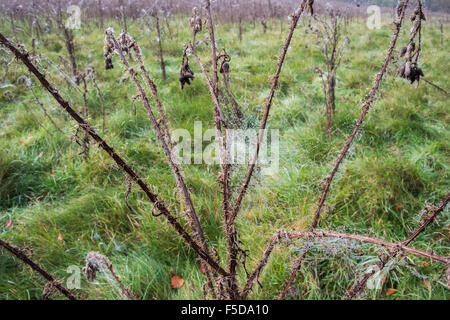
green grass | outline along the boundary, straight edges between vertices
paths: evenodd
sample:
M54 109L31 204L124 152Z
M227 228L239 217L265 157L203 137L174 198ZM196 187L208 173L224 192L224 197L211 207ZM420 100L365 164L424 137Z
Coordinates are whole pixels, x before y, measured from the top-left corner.
M33 259L63 282L71 275L65 271L72 265L82 267L87 253L94 250L108 256L125 284L144 299L201 299L204 277L200 272L195 253L186 246L163 219L151 216L151 205L135 185L129 199L133 212L124 205L126 179L105 153L93 146L86 162L79 154L81 150L71 137L75 131L75 125L33 78L34 90L64 133L56 131L35 102L31 90L20 86L0 89L0 237L18 246L33 248ZM382 64L392 33L388 25L379 30L368 30L362 20L348 26L351 47L337 76L337 109L331 141L324 131L325 121L321 84L313 70L324 62L311 34L305 34L303 25L296 32L282 73L269 120L269 127L280 129L280 172L269 179L256 175L237 222L244 248L249 250L248 268L253 268L275 231L279 229L307 230L317 201L321 181L328 173L360 112L362 100ZM416 226L425 203L436 203L449 191L449 98L423 82L418 88L392 76L392 66L357 140L334 182L325 209L321 228L376 235L390 241L400 241ZM175 183L145 110L138 101L136 117L131 99L138 93L115 55L113 71L106 71L103 66L103 31L91 25L75 32L79 69L94 65L107 110L107 132L101 134L142 176L182 219L181 208L174 196ZM135 24L128 30L142 47L147 67L155 80L172 128L184 128L193 133L193 121L202 121L204 129L214 126L212 102L200 70L192 58L191 67L197 75L193 84L181 91L178 86L178 71L184 45L191 37L186 18L170 21L175 34L164 36L168 81L161 81L154 31L148 35ZM218 25L216 33L219 48L226 47L231 57L232 90L245 110L247 127L257 127L286 30L281 35L279 22L273 21L266 35L258 25L246 24L243 43L239 43L236 26ZM295 283L291 299L340 299L347 288L373 264L380 249L369 245L353 244L353 249L328 241L315 245ZM382 290L369 292L370 299L448 299L449 291L445 288L444 265L409 256L395 266ZM220 190L217 185L217 168L193 164L183 168L207 237L224 257L226 247L222 227ZM0 250L0 299L39 299L45 282L5 251ZM450 81L445 69L450 64L448 40L441 47L438 26L432 22L425 25L422 64L426 77L445 88ZM261 277L263 288L255 287L251 299L274 299L285 282L291 264L301 247L301 243L277 249ZM449 256L449 213L447 208L437 223L429 228L413 243L414 247ZM101 276L97 283L90 283L82 277L81 288L75 292L87 294L88 299L120 299L117 289ZM81 110L83 102L81 90L72 87L50 66L48 77L75 109ZM41 39L37 51L57 62L60 55L67 58L63 41L52 32ZM101 107L93 87L89 87L90 122L101 129ZM27 70L14 61L6 81L12 83ZM184 287L176 290L170 287L171 269L185 279ZM204 61L210 64L208 46L203 44L198 49ZM14 40L31 48L30 39L20 32ZM397 50L408 41L408 33L403 32ZM1 25L0 30L8 37L13 37L7 25ZM234 177L233 184L238 187L244 171L240 168L241 177ZM397 288L396 294L385 296L386 288ZM12 219L12 228L5 229L6 219ZM4 97L7 90L13 95L12 101ZM416 265L413 273L404 262ZM67 62L62 68L70 75ZM450 29L445 25L446 39ZM241 270L240 281L246 280ZM116 32L121 28L114 23Z

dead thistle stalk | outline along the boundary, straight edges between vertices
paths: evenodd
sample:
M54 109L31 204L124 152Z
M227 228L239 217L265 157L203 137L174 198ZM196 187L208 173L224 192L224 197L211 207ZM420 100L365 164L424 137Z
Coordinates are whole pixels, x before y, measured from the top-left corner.
M14 255L23 262L31 267L35 271L38 273L50 283L52 288L54 287L57 289L70 300L76 300L75 296L66 288L59 282L55 280L55 278L30 259L26 253L22 250L17 247L6 242L0 239L0 246L4 248ZM49 287L46 285L43 292L43 299L48 298L51 292Z
M128 164L98 135L93 127L80 116L48 81L45 77L35 66L30 60L28 52L17 48L13 45L10 42L4 35L0 33L0 44L4 45L9 50L15 55L18 60L22 61L31 73L33 73L42 85L53 97L58 103L79 125L83 130L87 131L92 138L96 141L97 145L105 151L115 162L120 168L130 176L131 180L135 181L153 204L155 209L163 216L167 219L168 222L184 240L202 259L208 263L212 270L223 276L228 276L228 274L209 253L205 252L189 234L176 218L171 213L162 199L150 189L150 188Z
M369 94L367 99L363 105L361 114L352 132L340 153L330 173L326 179L326 183L320 197L311 227L312 231L318 226L321 212L325 203L332 182L352 143L370 108L374 100L383 78L387 70L389 64L392 58L394 49L398 39L403 21L405 16L406 10L409 0L401 2L398 19L394 22L395 28L394 34L389 48L380 72L376 75L374 84ZM285 285L283 290L278 298L283 300L286 296L301 266L301 264L306 254L307 250L304 250L300 257L295 260L292 266L289 278Z

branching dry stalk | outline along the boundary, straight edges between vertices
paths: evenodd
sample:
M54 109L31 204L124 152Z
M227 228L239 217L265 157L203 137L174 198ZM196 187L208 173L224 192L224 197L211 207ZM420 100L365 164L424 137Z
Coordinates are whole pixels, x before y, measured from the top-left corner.
M73 76L77 85L79 84L79 82L77 66L75 54L75 50L74 39L72 30L68 29L63 23L62 18L62 12L61 7L58 3L58 6L56 14L56 22L60 30L63 31L66 48L68 52L71 65L71 68Z
M284 45L273 80L269 96L266 103L264 115L262 119L255 152L252 161L249 165L249 171L239 192L237 199L233 208L230 207L231 193L229 185L230 173L230 166L227 160L228 153L226 130L224 136L222 133L222 125L226 125L219 101L218 76L218 59L215 41L214 29L209 0L205 0L204 3L206 13L209 32L209 38L211 46L211 54L213 74L212 81L196 51L194 42L190 44L190 49L201 69L203 73L215 107L215 121L217 134L219 138L219 154L221 166L221 172L219 180L222 186L224 221L224 227L226 235L229 258L228 261L228 269L231 276L229 280L229 293L232 298L240 298L237 287L237 257L239 252L243 250L239 248L237 232L234 222L242 201L246 193L258 158L260 146L262 141L274 95L285 58L300 17L308 5L308 1L304 0L291 17L291 26L290 31Z
M349 41L348 37L341 41L343 36L342 25L344 19L341 12L330 8L327 11L323 19L316 15L314 19L318 22L320 27L314 30L316 35L318 36L318 40L321 45L321 51L326 60L326 73L319 69L316 72L321 76L323 87L325 107L325 110L327 121L326 133L331 137L331 132L333 119L336 109L335 94L337 71L341 63L345 47Z
M83 94L84 108L83 110L84 114L84 118L85 118L87 122L89 118L89 113L87 96L88 92L87 85L86 77L86 73L81 73L83 74L79 74L79 80L80 78L83 85ZM85 159L88 158L89 154L90 144L89 134L85 131L81 142L82 151L81 153Z
M239 299L239 290L237 285L236 272L238 248L237 249L234 227L227 224L227 220L229 213L229 207L231 192L229 184L230 176L230 170L227 133L226 129L228 125L223 114L219 101L218 74L217 69L218 59L217 55L213 21L211 13L210 0L205 0L204 5L207 16L212 62L213 74L212 81L209 75L195 50L195 36L198 31L198 23L190 23L193 28L193 41L189 46L199 65L204 75L206 83L209 89L214 105L214 117L216 129L216 137L219 141L219 155L221 171L219 180L222 190L222 206L224 214L224 226L226 237L229 257L228 262L228 270L231 276L227 280L227 285L228 295L230 299ZM194 17L194 22L198 17L198 11L193 9ZM222 132L224 129L224 135Z
M163 200L159 198L129 165L96 133L95 129L72 108L67 101L62 98L57 89L52 86L47 80L45 76L33 65L29 58L29 53L25 51L22 52L13 45L10 42L4 35L0 33L0 43L10 50L20 61L22 61L29 71L33 73L43 86L53 97L59 104L80 126L84 130L88 132L91 137L95 140L99 147L108 153L108 154L123 171L127 173L134 182L136 182L149 199L154 204L154 208L158 211L158 216L161 215L165 217L169 223L185 241L202 259L206 261L213 270L223 276L228 276L228 272L224 270L212 256L202 249L198 243L194 240L176 218L170 212Z
M229 224L233 223L240 209L244 197L248 189L257 161L262 140L266 126L276 89L278 85L279 78L294 32L301 16L308 6L308 0L303 0L299 7L291 16L291 23L290 30L283 47L282 52L279 58L276 72L272 78L272 84L269 95L266 101L264 114L261 122L260 129L256 145L255 152L249 166L247 175L240 189L233 208L229 217Z
M416 80L418 85L422 76L424 78L424 74L422 70L418 65L418 61L422 50L422 21L426 20L423 10L421 0L417 0L417 6L411 18L413 25L410 31L410 39L408 45L401 49L400 57L405 57L405 63L401 65L398 71L398 75L402 78L407 79L413 84ZM417 39L418 45L415 44Z
M118 52L125 67L140 93L140 97L143 102L144 106L147 110L155 131L161 143L170 166L177 182L177 186L180 188L185 204L187 208L186 215L188 222L194 233L194 240L201 246L205 253L209 254L209 248L199 219L193 204L190 193L186 184L180 168L173 156L172 151L172 143L165 116L163 111L161 102L158 98L156 86L150 77L144 65L141 51L136 41L124 31L118 38L122 40L120 44L114 36L113 31L110 27L106 32L106 43L112 42L116 51ZM158 110L161 116L163 126L162 130L159 122L156 118L145 92L142 86L136 76L137 74L129 64L123 52L123 48L133 49L136 56L139 62L141 70L151 89L153 98L157 105ZM208 282L212 282L209 270L207 273ZM213 293L213 287L211 283L210 288Z
M106 128L106 114L104 102L103 95L98 85L95 74L95 71L93 67L91 67L86 69L86 74L91 78L93 85L95 88L97 92L97 97L98 95L101 104L102 118L102 131L104 135Z
M125 30L116 38L111 27L106 30L104 54L106 69L113 69L113 54L118 54L124 67L139 92L132 100L141 99L176 180L176 194L181 193L188 228L183 226L165 203L115 151L97 133L95 129L88 121L87 78L91 77L101 103L103 120L102 127L105 133L106 121L104 101L91 67L81 74L77 72L73 34L62 25L61 10L57 11L57 22L64 34L76 82L83 82L84 114L76 112L37 68L24 47L16 47L0 32L0 43L4 46L33 73L42 85L60 105L78 124L77 133L81 129L84 135L83 146L89 147L91 139L110 156L127 176L127 190L125 194L125 205L130 208L127 200L134 182L138 185L153 205L152 215L164 217L185 242L198 256L206 277L202 289L205 299L209 296L215 299L247 299L277 245L301 239L303 251L293 264L279 299L284 299L292 286L312 242L325 238L343 239L377 245L387 249L388 254L380 256L380 262L372 272L367 274L346 292L346 299L353 299L365 288L366 283L377 270L382 270L391 259L403 254L414 255L450 265L450 258L437 255L433 253L409 247L410 243L430 225L450 201L450 194L436 207L432 206L426 207L424 217L416 230L404 241L396 243L369 236L319 230L320 217L333 181L374 101L382 81L386 73L399 37L409 0L400 1L394 23L394 33L381 70L376 76L372 87L364 103L359 118L326 179L317 204L310 230L306 232L287 231L281 230L275 233L253 271L249 273L245 263L248 253L242 249L235 223L250 185L259 156L261 146L282 69L297 26L301 17L307 13L313 14L313 0L301 0L298 7L290 17L290 28L279 57L275 73L272 77L269 94L265 102L254 154L249 162L245 176L235 196L230 185L232 170L227 129L240 125L241 112L240 107L230 90L230 57L225 50L218 52L210 0L203 0L211 54L211 72L206 68L197 51L195 39L203 27L201 13L195 6L190 23L193 33L192 41L185 47L179 80L181 89L195 78L189 66L188 53L192 54L201 69L213 103L213 115L219 149L220 171L218 182L222 196L223 226L227 247L226 268L220 265L221 258L213 246L209 247L205 234L180 165L173 154L175 144L172 140L168 121L154 81L147 70L140 46L126 31L127 24L123 1L121 0L119 11ZM331 14L331 23L323 22L324 32L330 41L325 44L324 54L327 60L327 70L318 72L322 77L328 119L327 132L331 134L331 117L335 110L334 93L337 68L341 61L344 44L340 44L338 17L335 12ZM411 20L414 22L408 46L402 49L406 62L399 71L402 77L419 81L424 74L417 65L421 51L422 21L426 19L423 13L421 0L417 0L418 5ZM121 295L127 299L135 299L132 293L124 286L108 258L96 252L90 252L86 258L86 266L83 270L90 280L95 279L96 272L108 269L120 288ZM70 299L75 299L72 294L51 276L34 263L18 248L0 240L0 244L48 280L42 296L47 299L55 287ZM158 35L159 57L163 80L166 76L159 17L154 13ZM245 283L240 287L238 276L241 267L247 275ZM242 38L242 16L239 12L239 37ZM223 74L224 91L219 86L219 72ZM267 23L264 16L261 22L266 33ZM230 115L230 102L234 109L234 119ZM103 25L103 11L101 8L101 25ZM417 49L414 42L418 38ZM36 96L36 101L42 106Z
M165 63L163 51L162 37L161 36L160 19L156 12L153 16L155 19L156 28L158 37L158 49L159 49L158 53L160 61L160 65L162 74L162 78L165 82L167 78L166 73Z
M432 206L425 209L426 213L419 227L411 233L410 237L399 243L395 243L368 236L344 233L314 229L308 232L288 232L283 230L277 231L268 245L257 265L255 269L252 273L243 289L242 298L246 298L250 292L255 282L259 277L263 269L267 264L275 246L282 242L288 242L296 239L300 239L310 241L316 240L322 238L336 238L352 240L365 243L372 243L391 250L391 254L387 257L380 257L381 262L378 267L368 274L359 282L348 291L346 296L350 298L354 297L364 286L368 279L379 270L385 266L389 260L402 253L410 254L425 258L448 265L450 264L450 257L445 257L437 255L435 253L408 247L408 245L434 221L439 213L443 211L450 201L450 195L449 193L437 207ZM309 246L305 246L302 251L306 252Z
M352 132L349 137L339 155L336 162L326 180L326 182L320 197L311 227L312 231L318 226L321 212L330 189L331 184L337 172L356 136L375 98L383 78L386 72L390 62L393 56L393 52L399 36L401 28L405 15L409 0L400 2L402 5L398 19L394 23L395 28L393 37L382 67L380 72L376 75L374 84L369 94L367 99L363 105L361 114L354 127ZM278 299L284 299L286 296L296 277L302 262L306 254L307 250L304 250L300 257L295 260L291 268L290 276L283 289Z
M52 284L52 287L56 288L64 295L70 300L76 300L75 296L66 288L59 282L55 280L55 278L30 259L25 252L17 247L6 242L0 239L0 246L4 248L14 255L23 262L31 267L35 271ZM43 298L48 298L48 296L43 295Z
M33 90L31 90L35 99L36 102L42 110L44 114L49 120L53 125L59 132L63 133L63 131L59 127L54 120L50 115L47 110L39 99L35 94Z

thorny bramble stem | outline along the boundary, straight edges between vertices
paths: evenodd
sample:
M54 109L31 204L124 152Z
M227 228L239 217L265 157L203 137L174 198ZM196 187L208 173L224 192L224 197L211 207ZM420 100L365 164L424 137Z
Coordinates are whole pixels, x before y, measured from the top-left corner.
M77 300L70 291L59 283L55 278L30 259L22 250L17 247L6 242L0 239L0 246L3 247L14 255L26 264L30 266L33 270L37 272L43 277L47 280L53 284L51 285L55 287L70 300Z

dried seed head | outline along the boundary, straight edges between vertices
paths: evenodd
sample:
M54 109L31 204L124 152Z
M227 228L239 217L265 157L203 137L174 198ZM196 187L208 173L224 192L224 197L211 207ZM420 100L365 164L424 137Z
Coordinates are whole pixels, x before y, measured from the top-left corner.
M224 48L223 47L222 52L218 57L217 60L222 60L221 63L220 69L220 73L224 74L224 75L228 76L230 71L230 66L229 62L231 61L231 58Z
M407 47L405 46L403 47L402 48L400 53L400 57L402 57L406 54L407 50Z
M220 73L228 74L230 70L230 66L228 62L223 62L220 69Z
M123 29L118 38L118 41L120 45L123 52L129 53L129 49L134 48L135 44L135 42L133 38L124 30Z
M396 13L397 17L395 18L399 19L401 16L403 9L405 5L405 1L400 1L396 9Z
M193 31L194 36L198 33L202 31L202 21L197 7L194 7L192 11L192 16L190 20L190 25Z
M425 77L424 76L423 70L419 67L418 67L416 63L412 63L408 61L404 64L398 69L398 75L402 78L409 80L411 84L415 82L415 81L420 82L421 77Z
M415 21L416 19L421 20L427 21L426 20L426 18L422 9L422 8L421 4L417 4L419 5L415 8L413 15L411 17L411 21Z
M115 47L113 39L114 35L114 31L113 28L108 28L105 33L104 46L104 51L105 69L109 70L110 69L114 68L112 61L112 56L114 52Z
M103 271L103 266L105 266L109 269L113 266L107 257L96 252L89 252L86 257L85 262L86 260L86 266L82 269L85 274L90 281L95 281L97 272L102 271Z
M195 76L193 71L190 69L188 61L184 61L186 62L183 62L180 68L180 75L179 80L180 84L180 88L183 89L185 84L187 83L189 85L191 84L191 80L194 80Z

